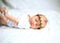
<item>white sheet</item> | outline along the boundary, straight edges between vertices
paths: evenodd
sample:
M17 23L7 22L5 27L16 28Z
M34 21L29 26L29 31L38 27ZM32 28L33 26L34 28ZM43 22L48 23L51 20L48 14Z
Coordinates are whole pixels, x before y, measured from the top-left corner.
M0 42L3 43L38 43L42 42L40 43L48 42L48 31L46 30L33 30L31 29L27 30L23 29L25 30L21 29L23 30L19 29L15 29L11 28L12 29L8 28L8 30L6 26L5 28L7 29L0 29Z

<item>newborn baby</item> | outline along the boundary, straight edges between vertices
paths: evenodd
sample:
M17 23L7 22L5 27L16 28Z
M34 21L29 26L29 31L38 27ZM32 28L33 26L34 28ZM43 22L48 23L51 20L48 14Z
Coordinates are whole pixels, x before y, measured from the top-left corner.
M40 29L45 27L48 21L46 17L45 16L41 14L37 14L31 17L30 15L25 16L27 17L22 16L20 16L20 19L18 19L8 14L8 12L6 8L0 8L0 13L1 11L0 15L0 19L1 17L0 23L6 25L11 26L13 26L11 25L16 26L21 28L21 26L25 28L26 24L27 26L26 22L27 20L29 26L27 27L34 29ZM23 19L21 19L21 17L25 18ZM4 12L4 14L1 13ZM3 15L4 15L4 16L3 17ZM22 22L22 23L21 24L21 22ZM26 20L26 21L25 21L25 20Z

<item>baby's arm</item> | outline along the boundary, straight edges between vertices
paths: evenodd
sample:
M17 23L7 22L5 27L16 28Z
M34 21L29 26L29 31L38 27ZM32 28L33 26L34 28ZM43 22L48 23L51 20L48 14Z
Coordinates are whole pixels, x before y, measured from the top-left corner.
M9 15L7 9L6 8L4 9L5 17L18 25L19 21L18 19L14 17Z

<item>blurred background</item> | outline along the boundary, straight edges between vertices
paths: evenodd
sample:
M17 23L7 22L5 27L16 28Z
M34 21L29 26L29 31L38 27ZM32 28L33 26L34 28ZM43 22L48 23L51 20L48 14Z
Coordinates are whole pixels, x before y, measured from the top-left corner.
M20 10L53 10L60 11L60 0L0 0L0 7L4 7L11 8L12 10L12 8Z

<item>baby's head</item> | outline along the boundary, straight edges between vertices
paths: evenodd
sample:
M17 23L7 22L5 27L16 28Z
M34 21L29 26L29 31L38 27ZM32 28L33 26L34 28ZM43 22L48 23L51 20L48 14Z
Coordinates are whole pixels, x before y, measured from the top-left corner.
M40 29L45 27L48 21L46 17L43 15L41 14L37 14L29 18L29 21L31 28L36 29Z

